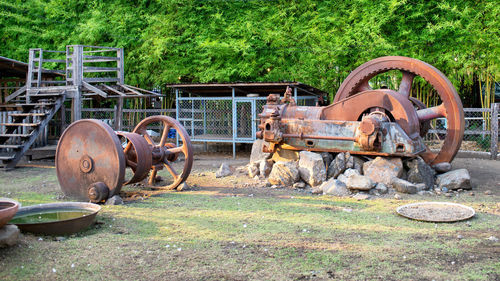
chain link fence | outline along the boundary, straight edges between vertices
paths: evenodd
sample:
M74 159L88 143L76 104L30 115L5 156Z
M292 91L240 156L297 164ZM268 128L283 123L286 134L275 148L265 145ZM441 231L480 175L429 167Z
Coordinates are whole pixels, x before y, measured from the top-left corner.
M498 103L490 108L465 108L464 111L465 124L464 129L464 135L460 149L463 152L481 152L493 154L498 153L498 121L499 123L498 110L494 107L498 107ZM437 118L430 122L430 128L424 139L427 146L434 150L440 150L443 144L447 131L447 120L444 118Z
M234 103L232 97L212 98L188 97L179 97L177 104L177 109L123 109L120 130L131 131L141 120L154 115L165 115L177 119L185 128L193 142L253 143L259 121L258 114L261 113L266 102L266 97L252 97L234 98ZM498 152L498 134L499 110L500 104L495 104L490 108L464 108L465 124L465 129L460 151L486 153L492 155ZM426 145L433 150L440 150L445 139L448 125L446 118L439 118L431 121L429 130L424 138ZM82 109L82 118L88 118L99 119L117 130L116 118L117 112L114 108L86 109ZM298 97L297 101L298 105L314 106L316 102L316 97ZM71 110L66 107L65 124L71 124Z

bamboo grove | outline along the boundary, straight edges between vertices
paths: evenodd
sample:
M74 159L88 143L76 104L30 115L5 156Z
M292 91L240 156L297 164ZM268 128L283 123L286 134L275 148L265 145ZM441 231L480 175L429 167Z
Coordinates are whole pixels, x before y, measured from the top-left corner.
M500 75L499 4L493 0L460 1L456 0L429 1L423 0L284 1L207 0L203 1L175 0L111 0L107 1L89 0L72 1L62 0L0 0L0 55L27 62L28 48L62 49L69 44L103 45L125 48L127 83L149 88L160 87L167 83L190 82L279 81L300 81L330 92L330 101L343 80L354 68L371 59L386 55L399 55L417 58L434 65L448 76L459 92L466 106L487 107L494 101L494 86ZM425 82L416 80L413 95L423 99L428 106L437 102ZM396 74L378 78L372 83L398 84L398 78ZM173 105L165 101L164 106Z

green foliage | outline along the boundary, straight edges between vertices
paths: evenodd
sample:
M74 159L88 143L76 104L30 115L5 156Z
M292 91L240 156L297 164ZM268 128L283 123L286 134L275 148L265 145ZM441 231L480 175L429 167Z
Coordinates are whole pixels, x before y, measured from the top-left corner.
M500 73L500 59L499 22L500 6L495 0L453 1L410 1L402 0L380 1L366 0L344 1L243 1L215 0L211 1L151 0L118 0L102 1L92 0L70 1L58 0L44 1L40 0L14 1L0 0L0 55L26 61L29 48L63 49L66 44L87 44L124 47L126 51L126 76L129 83L147 87L166 83L185 82L271 81L296 80L321 88L333 94L350 71L368 60L385 55L402 55L421 59L435 66L448 76L463 96L471 95L471 87L487 77L498 80Z

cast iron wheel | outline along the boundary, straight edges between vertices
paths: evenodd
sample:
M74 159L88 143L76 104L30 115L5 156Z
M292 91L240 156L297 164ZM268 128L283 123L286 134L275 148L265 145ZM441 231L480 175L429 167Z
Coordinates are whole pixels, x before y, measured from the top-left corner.
M125 157L118 137L110 126L98 120L90 119L82 119L71 124L63 133L58 143L55 160L57 177L62 190L65 195L83 200L89 200L88 188L95 183L100 182L104 183L109 189L109 197L118 194L124 182L125 166Z
M417 114L421 127L424 127L430 120L443 117L447 119L447 133L440 151L436 154L428 149L419 155L428 163L433 164L444 162L451 162L460 148L464 132L464 114L461 101L454 87L444 74L434 67L422 61L406 57L396 56L388 56L372 60L358 67L344 80L336 94L334 102L337 102L348 97L367 90L372 90L369 84L370 79L379 74L392 70L400 70L402 73L402 79L398 89L398 93L403 96L410 99L411 87L415 76L419 76L431 84L438 94L442 103L435 107L425 108L417 110Z
M163 188L168 189L174 189L187 179L191 170L193 162L193 150L188 133L178 121L170 117L158 115L160 116L152 116L143 120L134 128L133 132L142 135L153 148L153 168L148 183L153 184L156 177L157 171L165 167L173 177L173 183ZM163 123L163 129L160 140L159 142L155 142L152 137L148 134L147 127L153 123ZM167 142L169 131L173 127L179 135L182 141L182 145L178 147L175 144ZM184 164L182 172L178 173L174 168L172 164L177 158L179 153L184 153Z

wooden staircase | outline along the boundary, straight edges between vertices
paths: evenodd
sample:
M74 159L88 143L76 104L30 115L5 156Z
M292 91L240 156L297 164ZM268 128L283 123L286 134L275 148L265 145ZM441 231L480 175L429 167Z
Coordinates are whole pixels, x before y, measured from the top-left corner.
M31 102L27 103L17 103L0 105L0 112L6 112L7 116L3 123L0 123L0 165L5 170L9 170L14 168L38 137L44 130L57 111L60 109L65 99L65 94L57 93L50 94L50 92L39 95L34 95L30 97Z

